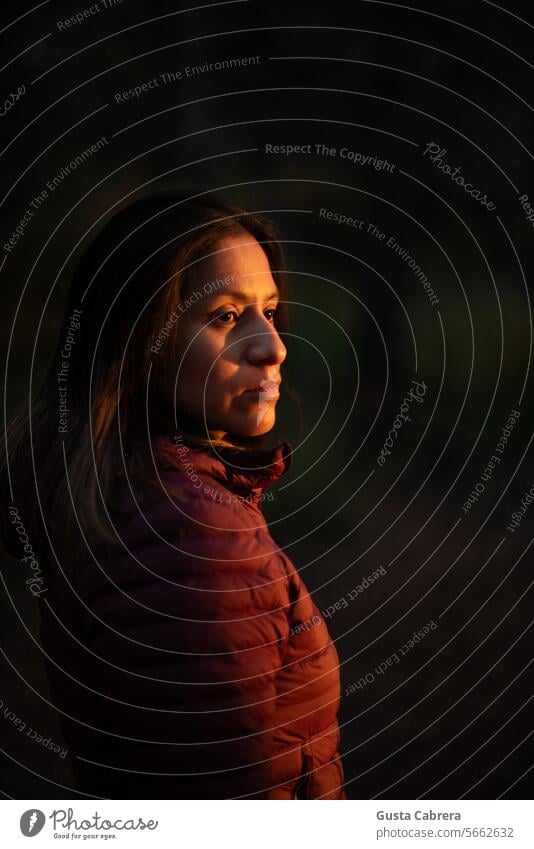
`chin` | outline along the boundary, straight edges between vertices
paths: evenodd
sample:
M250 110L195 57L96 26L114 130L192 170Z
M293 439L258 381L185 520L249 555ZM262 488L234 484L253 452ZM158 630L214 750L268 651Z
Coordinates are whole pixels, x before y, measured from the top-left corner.
M226 431L238 437L243 437L247 438L260 436L266 434L274 428L276 417L271 413L267 413L259 422L256 416L250 416L247 420L243 420L240 416L240 420L234 420L225 427Z
M238 435L245 437L254 437L263 435L269 432L274 428L275 421L273 420L268 423L263 423L258 426L253 424L249 427L243 427L240 431Z

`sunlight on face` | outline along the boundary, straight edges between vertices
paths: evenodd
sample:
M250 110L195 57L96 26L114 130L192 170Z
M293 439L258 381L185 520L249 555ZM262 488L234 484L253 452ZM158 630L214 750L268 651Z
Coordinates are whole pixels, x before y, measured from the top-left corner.
M198 298L188 296L192 302L180 319L178 327L180 359L176 406L203 425L205 420L211 437L236 436L251 437L266 433L274 427L276 403L279 397L280 367L288 353L275 327L276 312L279 294L265 252L254 237L244 231L243 234L224 238L212 249L213 255L198 264L191 290L197 293ZM211 294L203 294L214 282L226 280L230 282L212 289Z

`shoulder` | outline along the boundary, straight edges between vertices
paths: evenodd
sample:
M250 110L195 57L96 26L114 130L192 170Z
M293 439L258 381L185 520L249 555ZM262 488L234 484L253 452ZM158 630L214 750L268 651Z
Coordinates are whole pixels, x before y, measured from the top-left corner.
M223 506L215 511L205 495L190 491L181 503L165 496L137 513L121 531L121 547L114 556L97 562L87 560L78 571L78 589L87 605L88 616L84 617L87 634L99 632L108 625L131 634L141 628L158 629L163 621L165 640L186 639L194 622L218 622L221 630L227 622L230 640L240 621L255 631L266 633L268 641L285 636L289 601L289 581L279 549L266 530L248 528L232 507Z
M146 545L147 536L183 543L186 548L190 545L205 545L210 548L229 549L233 554L240 547L254 544L259 547L272 546L264 516L259 508L250 501L240 499L224 484L208 475L199 475L194 481L183 472L166 469L160 476L160 488L151 498L142 504L134 499L128 520L121 528L121 536L135 544Z
M116 592L127 592L137 597L137 592L174 595L186 587L196 587L217 592L244 589L260 591L284 604L288 597L289 583L285 563L279 548L270 535L260 511L253 510L253 515L234 502L222 503L215 500L180 474L180 481L175 474L162 480L162 487L156 498L143 505L132 496L133 502L124 522L116 528L118 544L112 556L95 559L89 552L76 570L85 597L94 597Z

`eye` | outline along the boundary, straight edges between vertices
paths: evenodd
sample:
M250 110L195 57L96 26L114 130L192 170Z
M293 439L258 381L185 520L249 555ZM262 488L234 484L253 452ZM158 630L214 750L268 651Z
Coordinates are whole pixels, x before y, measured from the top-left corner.
M227 325L231 323L231 322L223 320L229 316L236 316L237 318L237 313L233 311L228 311L220 314L215 317L215 322L219 322L222 324Z
M228 321L229 317L235 317L236 321L240 318L239 314L234 311L228 311L215 315L213 318L213 323L219 323L222 325L228 326L234 323L233 321L229 320ZM271 308L265 311L265 315L269 315L269 320L274 324L276 316L278 312L278 307L274 308Z

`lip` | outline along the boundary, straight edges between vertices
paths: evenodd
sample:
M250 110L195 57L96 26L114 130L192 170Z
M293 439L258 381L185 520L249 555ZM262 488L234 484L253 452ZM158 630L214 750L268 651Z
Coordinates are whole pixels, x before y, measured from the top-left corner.
M243 394L251 394L251 393L259 395L265 398L275 397L279 395L279 389L278 389L281 379L271 379L262 381L259 385L244 390Z

